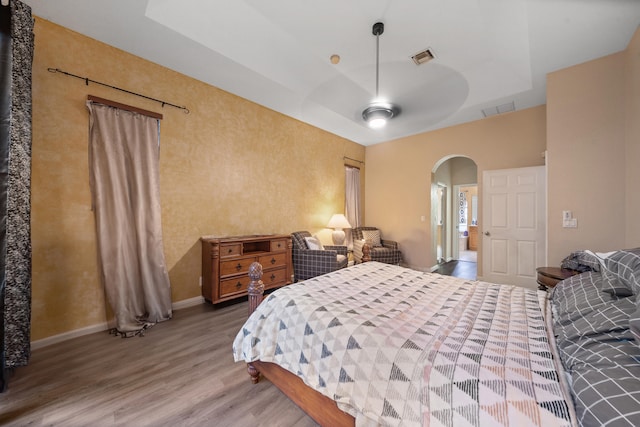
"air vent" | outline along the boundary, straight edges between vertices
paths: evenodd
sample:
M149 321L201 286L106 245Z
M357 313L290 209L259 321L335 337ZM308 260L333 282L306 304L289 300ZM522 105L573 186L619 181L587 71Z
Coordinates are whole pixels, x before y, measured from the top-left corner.
M417 53L411 57L413 61L416 65L420 65L426 63L435 58L435 56L430 48L429 48Z
M514 100L510 102L493 107L489 107L482 110L484 117L487 117L508 112L515 111L515 107Z

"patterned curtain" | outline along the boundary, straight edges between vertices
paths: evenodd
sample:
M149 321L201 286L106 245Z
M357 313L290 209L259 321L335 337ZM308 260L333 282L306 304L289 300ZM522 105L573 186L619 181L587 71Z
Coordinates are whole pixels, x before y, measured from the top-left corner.
M31 188L31 74L34 47L33 20L30 7L17 0L11 0L9 6L0 6L1 35L0 42L0 176L0 309L2 313L1 343L0 356L2 366L0 389L4 391L7 387L8 373L12 368L27 365L30 355L31 279L30 194Z

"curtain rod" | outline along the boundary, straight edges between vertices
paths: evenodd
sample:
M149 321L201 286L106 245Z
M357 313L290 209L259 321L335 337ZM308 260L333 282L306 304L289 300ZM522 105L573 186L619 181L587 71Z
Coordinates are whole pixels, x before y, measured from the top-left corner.
M162 104L162 108L166 105L183 110L186 115L190 113L189 109L183 106L179 106L171 103L147 96L124 89L104 83L90 79L87 77L83 77L55 68L48 68L48 71L52 73L60 73L83 80L84 80L86 85L88 86L90 82L111 88L117 90L140 97L157 102Z
M357 162L362 164L366 163L364 161L352 158L345 156L343 156L343 160L349 160Z

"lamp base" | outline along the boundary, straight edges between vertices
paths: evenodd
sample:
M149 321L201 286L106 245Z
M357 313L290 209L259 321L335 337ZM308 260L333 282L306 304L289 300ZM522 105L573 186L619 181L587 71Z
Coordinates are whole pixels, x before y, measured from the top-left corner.
M332 238L334 245L338 246L342 246L344 245L345 237L345 232L341 229L335 229L332 233Z

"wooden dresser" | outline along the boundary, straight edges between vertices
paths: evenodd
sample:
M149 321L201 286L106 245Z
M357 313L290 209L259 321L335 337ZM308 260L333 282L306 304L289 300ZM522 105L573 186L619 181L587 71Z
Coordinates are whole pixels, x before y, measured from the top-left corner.
M247 295L247 288L250 281L248 274L249 266L254 262L259 262L263 268L263 281L265 290L279 287L292 283L292 244L290 235L253 235L249 236L219 237L202 237L202 295L206 300L215 304Z

